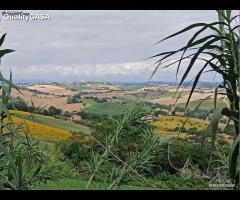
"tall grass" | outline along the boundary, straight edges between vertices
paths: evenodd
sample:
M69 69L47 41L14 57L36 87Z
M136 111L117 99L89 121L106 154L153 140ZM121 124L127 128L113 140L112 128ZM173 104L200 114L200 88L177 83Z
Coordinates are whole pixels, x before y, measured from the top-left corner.
M4 78L0 71L0 81L1 83L0 87L1 91L0 110L0 189L8 189L17 190L28 189L32 187L35 183L39 182L43 182L47 180L52 179L55 177L61 176L61 172L59 172L54 164L49 161L48 157L39 143L31 138L28 126L25 122L18 124L14 124L11 113L8 111L7 106L12 103L11 98L11 90L14 86L14 88L21 92L12 82L12 74L10 71L10 81ZM0 51L0 60L5 55L15 51L10 49L4 49ZM5 40L6 35L5 33L0 39L0 48Z
M127 109L115 120L111 130L109 134L107 135L105 143L102 143L95 139L96 142L100 145L103 150L104 151L100 154L96 152L92 152L90 162L88 162L88 169L90 169L90 177L86 186L87 190L89 186L98 172L103 168L104 163L110 160L117 161L118 165L113 165L109 170L108 168L109 174L106 178L107 189L117 189L122 181L127 176L131 175L131 178L140 178L144 182L155 189L159 189L145 177L143 171L151 171L151 167L153 167L152 161L156 155L156 149L159 149L160 145L159 138L155 136L151 129L148 128L142 120L150 113L144 106L144 102L140 101L133 104L129 105ZM118 155L121 150L117 150L118 145L125 139L129 139L132 135L136 141L140 139L143 145L142 151L135 153L130 153L126 155L126 159L123 159Z

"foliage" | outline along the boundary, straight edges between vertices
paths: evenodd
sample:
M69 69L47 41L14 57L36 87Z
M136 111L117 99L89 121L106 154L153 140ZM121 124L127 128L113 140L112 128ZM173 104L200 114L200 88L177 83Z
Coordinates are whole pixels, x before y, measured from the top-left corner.
M57 169L55 163L51 163L45 152L43 152L40 145L35 142L31 142L29 139L18 137L20 138L13 138L12 143L4 143L4 149L1 143L2 150L5 150L1 154L1 176L0 181L3 189L12 189L16 190L25 189L30 189L35 184L40 182L44 182L47 180L52 180L62 176L61 172ZM7 156L4 155L7 154Z
M102 114L90 113L83 111L81 111L77 113L76 114L82 117L80 118L83 119L93 121L102 121L108 119L108 116L106 114Z
M81 97L80 94L74 94L76 95L71 96L70 95L67 99L67 104L82 103Z
M87 96L83 98L88 99L90 99L96 102L97 103L103 103L107 102L107 99L105 98L101 98L101 99L97 97L91 96Z
M68 139L68 140L60 144L60 149L63 154L64 159L67 160L71 161L71 162L76 169L80 172L82 171L82 162L90 157L90 152L92 148L92 140L90 136L78 134L74 134L73 136Z
M19 99L16 101L14 101L7 106L8 109L16 109L21 111L25 111L28 112L29 111L29 107L23 100Z
M222 76L223 82L216 87L214 98L214 106L216 111L217 94L225 95L228 98L230 106L229 107L225 107L221 110L221 114L232 120L235 126L235 138L229 158L229 174L235 182L236 187L240 188L239 183L239 114L239 78L240 52L239 25L238 16L231 17L231 10L218 10L219 21L209 23L199 23L193 24L185 28L180 31L169 36L160 41L161 42L193 29L200 28L194 34L188 42L187 45L177 50L160 53L152 57L162 57L157 61L157 65L152 75L153 76L160 66L164 65L163 69L172 65L177 64L177 76L183 60L189 61L189 63L183 74L179 83L179 88L186 79L191 71L193 71L194 64L198 61L202 61L202 65L194 78L194 80L185 108L187 108L189 102L199 80L203 73L214 72ZM180 53L181 56L175 61L168 62L170 58ZM211 134L215 139L216 130L216 126L211 124L212 128ZM215 115L214 124L218 124L217 121L220 120L220 115ZM218 92L219 87L225 90L225 92ZM207 32L209 34L204 34L207 30L211 30L211 33ZM199 39L202 33L205 35Z
M7 108L11 110L12 109L20 111L28 112L38 114L42 114L46 116L52 116L56 117L61 115L62 111L62 110L57 108L53 106L51 106L47 109L43 107L44 108L39 108L34 106L33 102L32 101L32 105L29 106L26 102L19 98L15 100L11 102L10 101L7 105Z
M151 112L144 107L144 103L138 103L138 104L130 106L126 111L113 119L101 122L96 128L92 135L94 139L83 142L82 140L77 143L76 139L64 143L62 150L66 159L70 160L79 171L80 173L84 173L90 175L89 181L86 187L88 188L89 184L93 181L99 181L106 184L109 188L114 189L118 188L120 185L128 182L136 177L138 173L145 175L150 175L155 165L154 166L155 157L157 156L160 145L159 137L154 134L151 130L151 127L144 122L144 118ZM76 133L75 137L79 135Z
M12 82L12 75L10 72L10 80L6 80L0 72L1 85L0 87L2 92L0 106L0 174L0 188L3 189L14 189L12 190L28 189L32 187L35 183L39 182L43 182L61 176L61 172L56 169L54 163L49 162L47 155L42 150L42 148L39 143L31 139L29 132L29 128L26 123L15 124L11 114L7 108L11 103L11 95L10 97L12 86L20 92L21 92ZM13 52L13 50L6 49L4 50L0 50L0 59L4 55L8 53ZM0 39L0 47L1 47L5 38L6 34L4 34Z
M159 139L154 135L150 126L144 122L144 118L150 113L150 110L146 109L143 102L138 102L130 106L122 113L112 120L114 122L107 125L105 130L103 129L104 134L106 135L104 143L98 142L98 151L93 151L91 158L87 166L92 166L93 169L88 183L86 189L92 181L97 177L105 177L102 181L106 182L110 189L116 189L123 183L132 179L137 176L148 182L144 175L151 173L154 163L154 158L156 155L160 145ZM102 170L106 174L102 176Z
M48 114L49 116L53 116L60 115L62 112L62 110L54 107L55 106L50 106L48 109Z
M186 177L182 176L179 174L170 174L170 173L166 171L162 171L164 172L161 172L154 177L155 183L159 188L166 189L176 189L181 190L198 189L196 190L203 189L208 189L208 186L207 181L200 177Z

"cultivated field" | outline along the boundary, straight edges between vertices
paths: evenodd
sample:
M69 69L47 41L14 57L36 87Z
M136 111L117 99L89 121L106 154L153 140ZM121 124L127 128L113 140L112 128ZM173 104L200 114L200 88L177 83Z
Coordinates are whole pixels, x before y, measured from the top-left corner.
M13 111L9 111L14 114L16 117L28 120L41 124L59 129L66 130L64 131L80 132L88 134L92 131L88 128L88 127L81 124L74 123L70 121L63 120L54 118L52 117L35 114L31 115L31 113L24 112L12 110Z
M186 136L186 133L184 133L174 130L170 130L173 129L174 129L182 127L185 121L187 120L187 121L184 126L187 130L192 128L196 128L197 131L201 131L206 129L208 126L210 122L208 120L204 120L196 118L190 118L179 116L161 116L159 120L152 123L151 124L155 127L155 131L161 135L168 136L175 136L179 135L182 136ZM221 124L220 122L219 126L220 128L224 128L224 124Z
M101 115L105 114L111 117L111 116L116 115L123 111L126 107L127 106L126 104L116 103L108 103L110 102L104 103L96 103L95 101L87 99L88 100L84 100L84 101L86 104L84 111L91 113L95 113Z
M144 101L148 102L161 104L168 105L174 105L181 91L181 96L182 97L178 98L177 105L181 107L184 107L189 95L190 89L188 88L181 88L178 93L175 93L177 88L176 86L168 86L164 87L156 86L138 87L134 87L130 90L122 90L120 85L116 85L97 83L85 83L87 84L79 83L75 83L71 84L51 85L38 84L27 86L26 85L24 91L23 89L21 94L13 88L12 95L14 98L20 97L30 106L32 101L36 107L45 107L47 108L51 106L62 109L63 111L67 111L72 112L76 111L78 112L84 110L88 112L100 114L107 114L111 116L122 111L125 105L121 105L121 101L122 102L128 103L136 100L139 96L141 94ZM190 110L200 102L200 100L210 96L211 99L203 103L201 108L209 110L213 108L213 91L208 89L204 90L197 90L192 96L189 106ZM84 100L85 104L81 103L75 103L67 104L68 97L79 93L80 92L85 92L81 94L82 100L86 97L96 97L100 99L104 98L109 102L105 103L98 103ZM225 104L222 100L219 104L222 108Z
M214 101L211 97L211 99L202 101L201 105L200 108L201 109L210 110L214 108ZM192 101L188 104L188 108L191 110L195 109L199 104L201 101L202 100L195 100L197 101ZM222 108L227 106L226 102L222 100L218 100L217 103L217 107L218 107ZM185 107L185 104L187 103L180 103L176 105L180 107Z
M36 90L40 92L48 93L54 95L73 95L77 93L77 92L65 89L64 87L61 87L53 85L41 85L35 84L37 85L34 85L26 87L27 88L31 90Z
M23 119L18 117L12 117L13 121L16 125L20 125L24 127L28 126L29 130L30 131L26 134L28 134L35 138L43 140L54 141L58 141L65 140L69 139L72 135L69 131L61 129L46 125L34 122L30 120ZM24 134L23 132L22 134Z
M169 105L174 105L176 103L177 97L173 98L174 97L169 98L170 97L166 98L160 98L149 100L147 101L154 103ZM194 92L192 96L190 101L195 101L200 100L206 98L211 95L213 96L213 93L204 93ZM185 103L187 102L188 96L189 95L185 95L181 97L180 97L177 102L178 104Z
M53 95L49 95L39 94L35 95L30 91L26 90L22 90L22 94L17 91L18 90L13 89L12 92L12 97L18 98L18 97L22 99L30 106L32 101L36 107L40 106L41 107L45 107L47 108L51 106L62 109L64 111L68 111L70 112L75 111L79 111L83 110L84 107L82 103L71 104L67 104L67 98L69 97L61 97Z

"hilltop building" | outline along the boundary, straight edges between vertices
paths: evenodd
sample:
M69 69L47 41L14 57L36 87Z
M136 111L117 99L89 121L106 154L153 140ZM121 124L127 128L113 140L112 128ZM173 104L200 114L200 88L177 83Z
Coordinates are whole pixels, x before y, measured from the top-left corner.
M70 116L71 121L80 121L81 119L82 118L78 115L74 114L75 115Z

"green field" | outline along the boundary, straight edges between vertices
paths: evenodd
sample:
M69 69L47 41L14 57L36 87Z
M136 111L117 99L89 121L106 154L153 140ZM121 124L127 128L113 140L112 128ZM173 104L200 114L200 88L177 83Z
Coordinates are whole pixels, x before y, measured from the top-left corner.
M213 109L214 107L214 100L212 99L208 99L210 100L204 100L201 105L200 108L200 109L209 110ZM201 100L199 100L195 101L189 102L188 108L191 110L195 109L199 104ZM217 103L217 107L224 108L222 107L226 107L226 103L222 101L218 101ZM177 106L181 107L185 107L185 103L180 103L182 104L177 104Z
M25 119L31 120L44 125L70 131L77 132L79 131L85 133L90 133L91 131L88 127L81 124L74 123L70 121L60 120L62 119L56 119L51 117L47 117L39 115L34 115L33 118L30 118L30 115L24 114L20 112L18 113L14 113L15 116L20 118Z
M164 91L162 91L158 93L153 93L149 92L147 96L148 99L164 98L174 98L172 97L177 98L180 94L180 92L175 92L177 93L173 92L170 92L166 90ZM185 96L189 94L190 93L185 91L181 93L181 97Z
M126 108L127 104L115 103L97 103L93 100L89 99L86 100L85 98L84 102L86 105L86 107L84 109L85 112L91 113L95 113L101 115L105 114L111 117L120 113Z
M125 91L137 90L142 88L142 86L136 85L120 85L120 88Z
M67 87L66 88L66 89L75 90L76 91L80 91L90 89L88 86L80 85L72 85Z
M135 101L137 98L136 96L132 95L127 95L125 96L119 96L118 99L122 101L129 102Z

